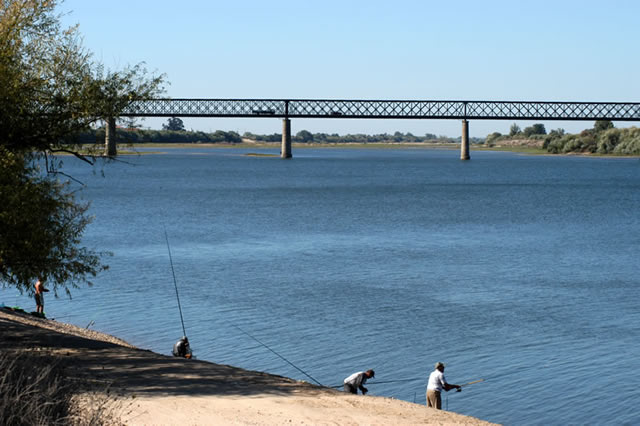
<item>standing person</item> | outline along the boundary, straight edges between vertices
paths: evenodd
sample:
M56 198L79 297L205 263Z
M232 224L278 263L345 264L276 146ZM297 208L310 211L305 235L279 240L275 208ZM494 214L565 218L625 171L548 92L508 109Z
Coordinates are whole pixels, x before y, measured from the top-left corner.
M36 283L35 286L36 313L44 315L44 292L50 291L44 287L44 278L39 278Z
M357 372L344 379L344 391L349 393L356 394L359 388L364 396L369 390L363 386L369 378L374 378L375 374L374 370L370 369L364 372Z
M442 390L448 391L454 388L461 392L461 386L447 383L444 375L445 365L438 361L435 365L435 369L429 376L426 395L427 406L438 409L442 409L442 405L441 394Z

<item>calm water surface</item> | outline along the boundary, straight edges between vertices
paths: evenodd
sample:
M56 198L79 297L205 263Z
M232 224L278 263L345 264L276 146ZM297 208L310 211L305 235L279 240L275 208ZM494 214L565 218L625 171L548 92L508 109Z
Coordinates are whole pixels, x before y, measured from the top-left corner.
M447 363L446 377L455 384L485 379L447 397L448 410L506 424L632 424L640 422L640 321L638 264L640 241L640 160L531 156L492 152L472 152L472 161L460 162L456 151L402 150L297 149L293 161L246 156L243 149L168 149L165 154L127 157L127 163L108 164L102 174L66 158L65 171L88 184L81 196L91 201L95 220L86 233L84 245L113 252L109 271L96 278L94 288L75 290L73 300L48 298L47 315L84 327L95 320L94 328L123 338L136 345L165 354L182 334L164 232L169 236L187 331L198 358L312 381L236 328L247 331L325 385L333 387L354 371L375 368L377 381L401 381L369 385L370 393L425 404L425 381L437 360ZM32 301L3 289L1 302L31 307Z

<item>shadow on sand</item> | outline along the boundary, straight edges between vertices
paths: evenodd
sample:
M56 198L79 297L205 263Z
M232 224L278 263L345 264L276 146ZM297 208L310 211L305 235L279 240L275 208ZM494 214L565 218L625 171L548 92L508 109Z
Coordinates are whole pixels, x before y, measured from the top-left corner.
M48 356L53 355L60 359L66 369L68 375L78 379L78 386L108 388L140 396L180 395L203 396L214 395L237 396L282 395L294 394L298 392L334 392L334 391L284 377L201 361L169 357L148 351L64 333L25 324L17 319L19 315L2 310L8 314L0 318L0 338L2 342L1 351L28 350ZM49 320L37 320L45 323Z

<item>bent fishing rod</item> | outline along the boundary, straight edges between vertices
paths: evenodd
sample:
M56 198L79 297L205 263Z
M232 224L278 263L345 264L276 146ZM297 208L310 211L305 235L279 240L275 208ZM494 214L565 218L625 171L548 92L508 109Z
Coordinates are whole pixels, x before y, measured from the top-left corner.
M477 380L460 385L462 387L463 387L474 384L479 383L485 381L485 379L480 379L478 380Z
M183 336L187 337L184 323L182 310L180 301L179 296L177 284L172 258L167 231L166 232L166 227L163 226L169 257L173 279L176 295L180 316L183 332Z

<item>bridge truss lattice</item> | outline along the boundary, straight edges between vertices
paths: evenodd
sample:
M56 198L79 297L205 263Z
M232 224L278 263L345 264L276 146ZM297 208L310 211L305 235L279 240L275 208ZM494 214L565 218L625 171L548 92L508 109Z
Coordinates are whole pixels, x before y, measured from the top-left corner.
M640 103L604 102L546 102L506 101L442 101L398 100L347 100L225 99L153 99L133 102L121 116L138 117L269 117L292 118L351 118L386 119L478 119L501 120L583 120L640 121Z

